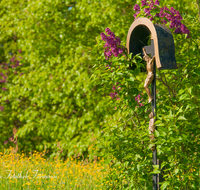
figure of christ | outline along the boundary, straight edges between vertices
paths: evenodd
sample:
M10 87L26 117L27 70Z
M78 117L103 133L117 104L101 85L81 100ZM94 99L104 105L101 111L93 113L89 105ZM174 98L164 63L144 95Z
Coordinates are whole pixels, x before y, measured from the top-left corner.
M152 111L149 115L149 120L150 118L149 125L149 129L150 139L152 142L155 138L154 136L155 128L155 124L154 126L155 120L153 116L153 112ZM155 143L151 148L152 151L156 150L155 149Z
M151 94L149 87L148 89L149 84L153 81L154 77L153 68L154 70L154 64L155 56L154 54L153 58L150 58L147 54L145 49L143 47L144 57L143 55L143 60L147 62L146 68L148 73L147 76L146 80L145 81L144 87L146 91L149 98L148 103L150 103L151 102L153 98Z

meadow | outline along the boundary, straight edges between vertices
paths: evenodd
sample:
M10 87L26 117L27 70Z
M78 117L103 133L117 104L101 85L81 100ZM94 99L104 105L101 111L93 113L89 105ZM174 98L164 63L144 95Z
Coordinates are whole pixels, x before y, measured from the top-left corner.
M49 190L47 189L55 190L59 189L70 190L74 190L78 189L85 190L90 189L97 190L101 190L103 185L102 180L106 176L108 168L103 164L105 160L98 160L99 158L95 159L91 161L87 158L84 159L83 157L69 158L64 161L57 158L57 157L51 160L44 158L45 154L45 151L39 152L34 151L28 155L24 154L22 150L21 153L17 153L13 147L8 148L10 149L4 149L4 152L0 152L0 190L22 190L26 189L29 190Z

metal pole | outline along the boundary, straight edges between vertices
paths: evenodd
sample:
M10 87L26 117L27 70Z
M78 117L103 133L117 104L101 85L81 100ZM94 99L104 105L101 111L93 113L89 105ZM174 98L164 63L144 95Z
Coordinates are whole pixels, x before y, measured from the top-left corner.
M154 63L154 78L151 85L152 97L153 95L152 106L151 104L152 108L153 116L156 117L156 63ZM157 190L159 189L158 180L158 174L153 174L153 190ZM155 145L155 149L153 153L153 165L157 165L157 150ZM152 57L155 55L151 55ZM156 130L156 125L155 128ZM155 120L156 122L156 119Z

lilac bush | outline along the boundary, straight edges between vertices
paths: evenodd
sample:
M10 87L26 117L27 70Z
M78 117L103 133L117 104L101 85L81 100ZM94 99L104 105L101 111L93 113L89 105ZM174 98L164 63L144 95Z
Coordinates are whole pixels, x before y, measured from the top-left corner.
M165 6L161 7L159 1L157 0L146 0L142 0L141 3L141 7L137 4L136 3L133 9L135 11L134 18L136 19L141 16L143 16L149 18L153 22L159 24L164 24L168 26L174 33L181 34L187 34L187 38L190 38L190 32L187 28L182 22L183 19L181 15L178 10L175 10L172 6L170 9ZM121 45L121 41L119 37L114 34L109 28L105 28L105 33L101 33L101 38L105 43L103 49L104 49L104 53L105 59L109 61L109 62L106 67L107 68L112 72L113 72L112 67L112 63L111 61L112 57L119 57L123 55L128 61L128 55L126 54L127 52L125 46ZM114 91L109 94L112 99L119 100L119 88L116 88L113 84L112 90ZM140 102L144 99L141 99L141 95L135 96L135 100L139 106L140 107L144 106L144 104Z
M175 10L172 6L170 9L165 6L161 7L159 1L157 0L155 0L155 4L153 0L146 1L148 0L142 0L141 3L141 7L137 4L136 3L133 9L136 13L133 15L136 20L139 16L143 16L148 18L153 21L156 21L158 17L160 20L161 24L169 24L169 27L174 30L174 33L181 34L187 34L187 38L190 38L190 32L185 25L181 22L183 19L178 10ZM155 12L156 10L156 14Z

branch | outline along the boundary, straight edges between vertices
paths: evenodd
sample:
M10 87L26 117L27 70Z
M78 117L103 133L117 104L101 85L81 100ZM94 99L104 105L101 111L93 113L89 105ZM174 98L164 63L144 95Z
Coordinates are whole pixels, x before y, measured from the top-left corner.
M136 112L134 112L139 124L140 124L140 121Z
M175 98L175 95L172 88L167 84L167 81L165 76L163 73L165 80L164 82L163 79L160 71L159 71L161 78L156 77L156 79L160 80L168 89L170 97L171 99L171 95L170 90Z
M124 126L125 129L125 125L126 126L128 121L131 120L132 120L132 121L134 124L136 128L137 126L133 119L131 119L135 116L131 116L133 117L129 118Z

